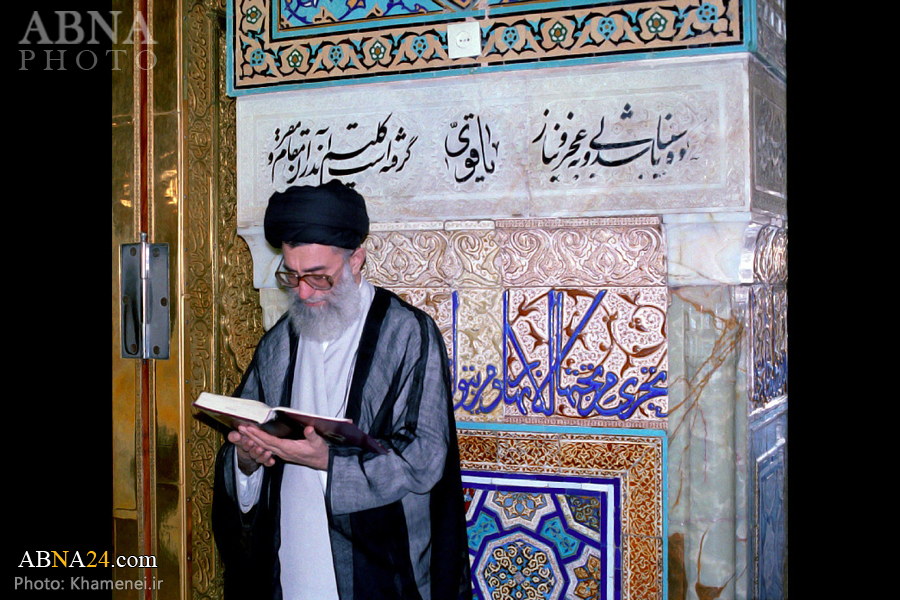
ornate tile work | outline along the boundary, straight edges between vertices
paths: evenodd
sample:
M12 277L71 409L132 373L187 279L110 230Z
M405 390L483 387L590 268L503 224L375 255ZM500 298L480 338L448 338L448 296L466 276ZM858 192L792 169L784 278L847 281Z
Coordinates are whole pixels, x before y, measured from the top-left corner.
M750 383L750 401L752 409L759 409L787 394L788 363L787 308L787 234L785 229L773 226L765 226L758 232L754 257L754 284L749 287L749 316L751 347L752 375Z
M665 314L666 290L659 288L570 289L559 291L539 288L509 289L505 311L507 317L505 366L507 390L504 409L508 422L534 422L544 416L555 422L593 417L626 421L661 421L665 416L666 376L664 368L659 368L665 356Z
M756 0L756 6L757 18L756 22L757 38L757 52L778 70L783 75L786 71L786 39L787 35L786 14L786 0Z
M786 441L787 433L787 406L783 403L755 417L750 424L750 447L754 468L751 479L751 518L754 526L750 528L749 547L751 559L753 596L760 598L778 598L784 596L786 563L787 510L786 487L788 453Z
M460 421L664 428L667 414L667 373L665 251L659 220L655 217L576 219L520 219L423 225L421 229L393 229L387 224L377 225L367 242L366 276L374 283L393 290L434 317L442 331L451 356L456 414Z
M228 4L228 25L232 75L229 79L229 91L238 93L282 86L332 82L384 76L408 76L460 70L503 68L575 58L588 59L677 50L708 52L711 48L743 44L745 26L742 22L742 2L726 2L722 0L637 1L584 0L565 4L549 1L524 2L513 0L432 0L377 2L373 0L231 0ZM479 22L481 55L451 58L447 25L467 19Z
M787 122L788 117L785 82L774 76L762 63L752 62L750 66L750 130L752 134L752 179L754 203L761 211L767 213L785 215L786 211L788 181Z
M459 433L471 563L476 598L513 597L661 600L664 596L664 489L665 437L603 434L584 435L569 429L534 431L460 428Z
M505 284L512 287L539 286L664 286L666 281L665 251L657 219L653 217L623 217L604 219L507 219L497 221L499 243L503 250L500 258Z

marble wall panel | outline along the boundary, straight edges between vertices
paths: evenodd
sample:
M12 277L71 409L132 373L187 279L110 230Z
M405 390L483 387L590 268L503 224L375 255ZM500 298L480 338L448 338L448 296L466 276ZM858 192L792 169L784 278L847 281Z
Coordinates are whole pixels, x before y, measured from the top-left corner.
M715 597L743 600L753 598L752 539L756 534L752 492L756 476L748 426L750 415L748 392L750 388L749 357L750 345L746 295L740 286L687 286L672 290L672 303L669 310L670 378L670 413L668 427L668 517L670 551L669 586L673 597L687 600Z
M498 243L501 248L499 257L504 285L511 287L525 287L545 285L558 286L663 286L666 280L666 256L658 219L654 217L622 217L613 219L498 219Z

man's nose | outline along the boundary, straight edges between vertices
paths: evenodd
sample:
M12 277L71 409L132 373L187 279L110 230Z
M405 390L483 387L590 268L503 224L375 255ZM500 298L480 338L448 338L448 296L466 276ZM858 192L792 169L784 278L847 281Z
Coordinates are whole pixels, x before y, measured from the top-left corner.
M317 291L317 290L309 285L305 280L301 279L299 284L297 288L297 292L301 299L305 301L312 297Z

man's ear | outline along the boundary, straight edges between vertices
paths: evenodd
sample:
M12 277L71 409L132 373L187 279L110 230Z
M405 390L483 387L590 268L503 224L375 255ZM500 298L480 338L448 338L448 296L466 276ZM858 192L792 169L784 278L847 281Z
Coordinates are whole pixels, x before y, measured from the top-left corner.
M356 274L360 273L366 258L366 250L365 246L360 246L354 251L349 260L353 273Z

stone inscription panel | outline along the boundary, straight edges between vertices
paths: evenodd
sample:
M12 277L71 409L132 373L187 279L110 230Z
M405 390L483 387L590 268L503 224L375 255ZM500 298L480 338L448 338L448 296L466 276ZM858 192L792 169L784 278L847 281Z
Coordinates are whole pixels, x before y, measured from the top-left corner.
M746 187L750 139L744 105L747 95L747 56L686 61L678 59L633 62L627 66L599 65L523 72L512 78L498 74L341 87L269 94L238 99L238 135L239 227L259 226L269 194L292 185L316 184L336 178L354 186L367 198L371 218L376 222L495 218L499 216L552 217L746 209L750 201Z

